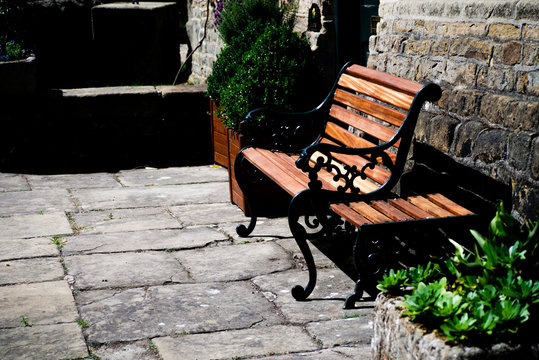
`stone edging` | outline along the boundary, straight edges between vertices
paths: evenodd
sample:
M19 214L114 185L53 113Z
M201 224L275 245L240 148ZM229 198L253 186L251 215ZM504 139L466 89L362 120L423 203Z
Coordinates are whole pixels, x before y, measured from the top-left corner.
M374 332L371 345L373 352L374 359L390 359L394 360L405 359L440 360L458 360L481 359L497 360L508 359L531 359L539 357L539 344L535 344L530 348L516 347L505 344L496 344L489 348L454 346L447 345L443 340L432 333L427 333L407 318L402 316L403 308L399 305L403 301L403 297L390 298L381 293L377 297L375 305Z

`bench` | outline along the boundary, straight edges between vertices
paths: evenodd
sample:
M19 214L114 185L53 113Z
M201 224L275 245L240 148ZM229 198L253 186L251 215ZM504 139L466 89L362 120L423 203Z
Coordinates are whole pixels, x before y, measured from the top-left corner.
M355 292L346 299L345 307L350 309L361 298L364 290L370 293L374 290L376 278L389 267L387 251L379 242L382 233L398 234L408 228L422 226L442 226L459 223L470 224L476 220L476 214L440 193L422 194L401 197L392 192L404 170L418 117L425 101L438 101L441 96L441 88L434 83L421 84L351 63L343 66L330 93L317 108L303 113L287 114L265 109L253 110L242 123L242 131L252 135L252 145L242 149L235 160L235 177L246 198L247 206L251 203L252 189L263 179L270 180L286 191L292 197L287 215L290 229L305 259L309 272L309 283L304 287L298 285L292 288L292 294L296 300L305 300L314 289L316 281L316 267L307 241L340 236L354 238L353 255L358 275ZM319 135L311 145L295 151L290 147L301 128L311 120L319 127ZM262 125L269 122L268 118L285 120L274 136L268 136ZM248 236L256 226L256 211L251 211L251 220L248 226L241 224L236 229L239 236ZM277 141L262 143L260 137Z

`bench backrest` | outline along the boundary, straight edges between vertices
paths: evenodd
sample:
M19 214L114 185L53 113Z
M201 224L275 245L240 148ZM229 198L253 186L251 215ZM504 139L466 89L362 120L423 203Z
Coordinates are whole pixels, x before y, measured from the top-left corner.
M335 85L323 134L319 142L350 148L367 148L378 147L382 156L363 156L332 153L332 161L339 166L354 166L359 170L363 169L366 179L357 179L363 183L358 187L362 193L375 191L383 185L391 188L398 180L403 170L412 139L415 126L419 113L425 101L437 101L441 95L441 89L435 84L422 84L404 79L358 65L354 64L344 67Z

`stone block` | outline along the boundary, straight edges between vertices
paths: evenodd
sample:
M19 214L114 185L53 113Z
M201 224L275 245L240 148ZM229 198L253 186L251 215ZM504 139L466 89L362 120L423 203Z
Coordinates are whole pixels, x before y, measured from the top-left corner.
M448 24L443 22L435 21L426 21L425 24L425 34L428 35L446 35L448 31Z
M484 129L484 125L477 121L470 121L461 125L458 129L456 134L455 139L454 151L456 156L463 157L467 157L472 155L474 148L475 140L480 132Z
M523 24L522 29L522 39L525 40L535 40L539 39L539 25L529 24Z
M530 156L530 146L532 138L530 134L523 132L513 133L509 138L508 147L508 156L509 164L517 170L523 171L526 170L528 159Z
M417 71L416 71L413 58L407 57L400 55L396 55L389 58L388 61L386 71L396 76L402 77L408 79L414 79Z
M446 65L444 76L444 80L453 85L458 86L475 86L475 76L476 72L477 64L465 62L451 60L447 60Z
M446 56L448 53L449 46L450 40L447 38L440 38L442 39L437 39L433 40L431 48L431 56Z
M477 138L474 148L473 153L476 158L486 163L492 163L499 160L503 160L507 158L507 152L508 132L503 130L496 129L492 129L481 132Z
M429 39L427 40L409 40L404 43L404 53L410 55L428 55L432 42L433 41Z
M532 177L536 180L539 180L539 137L536 137L533 141L531 147L530 163L531 169L530 168Z
M418 81L422 81L427 80L432 82L439 83L443 81L444 71L444 67L445 63L441 60L434 60L428 57L421 57L415 61L415 65L414 65L417 69L415 80Z
M485 88L488 90L505 91L509 92L514 90L516 81L516 77L515 73L512 68L499 68L489 67L485 66L480 68L478 72L477 79L477 88Z
M137 5L126 2L99 5L92 8L92 20L93 38L96 48L96 65L99 77L110 84L149 84L172 83L180 62L179 55L179 49L178 12L175 3L167 2L141 2Z
M535 44L531 44L525 43L523 44L522 53L522 64L525 65L530 66L534 66L539 63L539 47ZM537 35L539 39L539 32Z
M520 27L512 24L500 23L491 23L488 29L487 36L491 38L494 38L502 40L519 39L521 31Z
M461 37L453 40L450 47L449 54L451 56L459 56L463 57L477 60L483 62L488 62L492 51L493 45L492 41L468 37Z
M528 20L539 21L539 5L536 0L521 0L516 3L516 13L515 15L516 19L524 19Z
M528 183L524 183L520 184L518 182L515 187L513 201L514 206L513 207L516 211L524 217L531 219L536 219L537 215L537 205L539 202L539 189L535 186Z
M531 101L522 101L513 97L502 95L489 94L482 97L480 109L480 114L492 123L502 125L512 129L518 129L524 131L531 130L537 127L537 117L539 113L539 103Z
M471 116L476 114L480 99L481 93L475 90L464 90L444 89L442 96L438 102L438 106L450 112L455 113L461 116Z
M428 130L427 139L428 144L441 151L446 153L450 150L453 139L455 129L459 122L457 119L451 117L445 116L440 115L433 118L430 122Z
M486 23L476 22L457 22L453 23L447 23L447 33L453 36L467 36L474 35L479 36L484 35L487 27Z
M511 42L503 43L499 43L494 45L492 54L493 62L497 64L509 65L513 65L517 64L521 62L522 48L522 43L513 41Z

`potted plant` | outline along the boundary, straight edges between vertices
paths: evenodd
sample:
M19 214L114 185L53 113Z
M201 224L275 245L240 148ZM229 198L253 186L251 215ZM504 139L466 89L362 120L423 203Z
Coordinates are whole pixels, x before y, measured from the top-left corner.
M241 192L235 181L233 165L236 156L240 149L250 143L239 125L250 110L263 107L277 108L285 110L295 110L309 108L303 99L315 76L311 59L312 57L308 41L293 30L295 18L295 5L293 1L269 0L219 0L215 12L216 25L225 45L214 64L212 73L208 79L208 95L214 102L212 113L221 120L227 131L227 136L228 164L231 189L231 200L245 210L245 206ZM216 139L223 139L222 135L214 135L214 144Z
M440 354L440 358L465 358L474 352L476 358L502 359L522 357L535 359L539 354L539 346L534 332L538 324L539 282L537 276L539 269L539 221L527 221L523 227L499 205L495 216L489 226L489 234L486 238L477 231L471 230L476 242L474 251L469 251L457 242L450 240L456 249L453 256L439 263L413 267L396 271L392 270L379 281L378 288L383 291L377 299L375 330L372 344L376 358L413 358L411 353L419 357L423 354Z
M11 95L30 94L35 92L36 88L36 83L37 67L34 54L28 49L30 46L29 41L30 37L25 26L27 20L24 15L29 9L28 3L23 1L4 0L0 0L0 94L5 95Z

